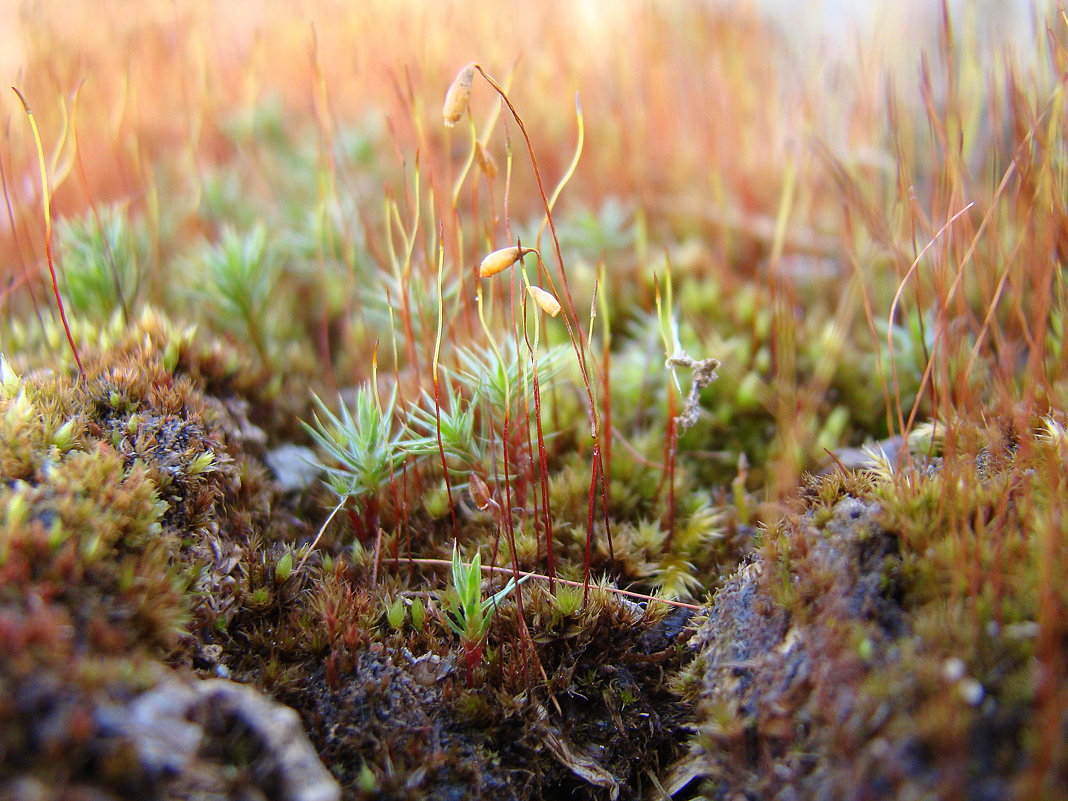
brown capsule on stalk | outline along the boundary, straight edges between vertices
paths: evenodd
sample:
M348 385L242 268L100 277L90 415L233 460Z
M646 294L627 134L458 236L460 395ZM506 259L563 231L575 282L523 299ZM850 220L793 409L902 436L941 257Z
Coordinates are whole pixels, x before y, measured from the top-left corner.
M557 298L549 292L535 285L527 286L528 293L541 309L547 314L552 317L556 317L561 311L561 305Z
M475 154L476 160L481 170L486 177L491 180L497 175L498 169L495 159L492 155L481 143L476 141L475 146Z
M446 127L452 127L461 120L469 102L476 66L474 61L463 67L456 76L448 89L443 106L443 120Z
M488 485L478 476L472 473L469 487L472 498L479 510L484 511L488 510L492 506L497 506L491 495Z
M518 246L509 246L495 251L486 256L480 264L479 276L484 278L493 276L509 268L527 254L532 252L537 253L537 249L527 248L522 248Z

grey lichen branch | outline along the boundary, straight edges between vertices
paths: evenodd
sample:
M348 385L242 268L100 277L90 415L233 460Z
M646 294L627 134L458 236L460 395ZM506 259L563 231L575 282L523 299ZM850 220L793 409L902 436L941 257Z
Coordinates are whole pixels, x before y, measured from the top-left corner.
M684 351L680 350L667 359L666 364L669 368L684 367L692 369L692 377L690 389L681 413L676 418L676 424L681 432L697 423L700 406L700 391L719 378L716 370L721 364L720 360L713 358L695 360Z

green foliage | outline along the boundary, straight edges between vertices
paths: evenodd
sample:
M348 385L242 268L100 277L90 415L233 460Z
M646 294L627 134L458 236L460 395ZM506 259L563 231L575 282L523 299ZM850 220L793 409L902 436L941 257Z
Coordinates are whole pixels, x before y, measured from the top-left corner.
M423 628L426 618L426 608L423 601L420 597L415 597L412 601L410 608L410 612L412 624L417 631Z
M136 308L149 258L149 244L148 233L142 220L131 215L124 207L112 205L102 207L79 217L62 219L57 226L57 250L62 255L61 290L67 302L72 316L88 318L98 323L106 321L117 309L129 314Z
M273 299L280 272L279 265L268 242L266 225L259 220L245 234L226 226L218 244L205 244L193 259L191 272L194 282L190 287L197 304L223 329L249 339L265 364L269 364L273 321L280 308Z
M476 432L475 423L479 397L477 389L470 400L465 399L453 386L452 382L446 378L441 381L444 391L436 403L434 397L424 389L421 404L411 404L408 409L407 424L415 436L407 437L402 444L404 449L413 455L429 457L437 464L443 450L449 472L464 478L475 468L484 468L487 461L483 442Z
M293 561L294 561L293 552L288 549L276 563L275 568L275 578L277 582L285 582L292 574L294 566Z
M581 607L583 599L583 593L582 588L561 583L559 583L553 596L553 603L556 611L561 618L567 618L577 613Z
M520 584L526 581L530 576L523 576L518 583L511 576L504 587L485 599L481 596L481 555L476 552L469 564L464 564L460 558L458 546L454 541L452 554L451 573L452 586L439 597L446 614L445 620L451 630L459 636L465 644L476 645L483 641L489 629L493 614L499 604Z
M617 198L608 198L597 211L585 208L564 218L559 225L559 237L562 247L576 250L580 256L589 259L598 259L604 254L617 257L633 248L636 240L636 231L634 221L634 211Z
M329 458L321 466L327 473L326 483L339 498L357 500L376 495L385 489L408 454L402 443L402 431L394 431L395 389L383 406L370 385L363 385L357 388L352 409L340 402L340 416L334 413L317 395L314 399L318 410L314 415L312 424L304 423L304 427Z
M511 350L506 357L498 351L487 346L482 348L463 348L456 352L460 367L457 375L470 392L484 396L490 410L503 414L509 409L513 400L519 392L523 366Z

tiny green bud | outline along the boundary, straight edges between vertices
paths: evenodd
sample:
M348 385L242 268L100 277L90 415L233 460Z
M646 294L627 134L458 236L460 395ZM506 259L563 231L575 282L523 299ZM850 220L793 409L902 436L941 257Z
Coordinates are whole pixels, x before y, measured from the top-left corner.
M417 629L422 629L425 621L426 613L426 609L421 598L417 597L413 599L410 609L412 624Z
M118 589L120 593L128 592L134 585L137 579L137 576L134 565L130 563L125 563L118 576Z
M269 588L265 587L258 587L250 593L248 600L249 605L253 607L265 607L271 602L271 594Z
M733 299L733 306L736 314L739 320L744 323L748 323L752 320L756 310L756 296L754 292L751 288L747 287L739 291Z
M92 563L96 561L97 557L101 555L103 544L101 536L99 532L91 532L82 542L81 549L81 554L86 563Z
M582 589L559 583L556 588L555 594L553 598L554 604L561 615L565 617L572 615L578 610L582 603Z
M67 421L52 434L52 443L62 454L68 451L73 447L75 432L75 422L73 419Z
M0 384L4 397L11 398L17 394L20 386L21 380L19 375L11 368L10 364L4 355L0 352Z
M754 372L749 372L742 380L739 384L735 399L738 409L747 411L758 408L761 402L763 391L763 383L759 375Z
M770 334L773 321L773 316L771 310L765 307L763 307L757 310L754 321L754 333L757 339L761 341L766 341Z
M287 551L278 561L275 566L275 578L280 583L286 581L292 573L293 569L293 556L292 551Z
M771 368L771 349L766 345L762 345L757 351L753 360L753 367L758 373L767 374Z
M351 545L350 555L355 565L362 565L366 563L370 555L366 548L358 541L356 541Z
M25 497L21 492L16 492L8 498L5 511L6 523L11 527L16 528L22 526L28 518L29 514L29 506Z
M10 425L15 425L26 422L35 416L33 404L27 397L24 389L20 389L14 399L8 406L5 416L6 422Z
M402 598L398 597L389 608L387 612L387 620L389 624L394 630L398 630L402 628L404 624L406 616L406 609Z
M163 357L163 367L168 372L173 372L177 365L181 349L181 343L176 339L171 338L168 342L164 350Z
M107 331L110 336L114 338L118 338L124 330L126 325L125 316L121 308L116 308L111 315L107 323ZM143 338L146 348L149 346L148 335L146 334Z
M50 322L44 326L43 332L47 343L50 349L54 350L58 349L61 343L62 334L58 325L52 322Z
M366 762L361 767L358 774L357 781L360 790L366 793L374 793L378 788L378 782L374 772Z
M915 455L924 456L941 454L943 430L937 422L928 422L917 425L908 435L907 444L910 452ZM1047 441L1054 442L1064 439L1064 429L1059 427L1053 420L1047 419L1046 429Z
M57 515L49 531L48 540L49 545L52 550L56 549L66 541L69 537L69 533L64 527L61 520Z
M817 448L821 450L832 450L839 445L844 436L849 420L849 412L845 406L837 405L827 417L817 438Z
M858 654L862 660L867 661L871 660L875 652L875 646L873 642L870 638L866 637L858 644Z
M449 495L448 490L443 479L437 486L427 491L423 496L423 500L424 508L431 517L435 519L439 519L445 516L449 513Z
M189 464L188 471L189 475L197 475L211 470L215 459L215 455L212 451L208 450L195 457Z
M824 325L817 338L816 353L827 363L833 364L840 358L847 338L842 333L834 320L828 320Z

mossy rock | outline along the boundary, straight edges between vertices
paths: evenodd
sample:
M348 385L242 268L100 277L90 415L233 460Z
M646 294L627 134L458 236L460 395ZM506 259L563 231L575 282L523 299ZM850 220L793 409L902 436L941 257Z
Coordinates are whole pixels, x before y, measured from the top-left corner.
M83 352L84 376L36 366L23 354L19 376L5 363L0 407L0 796L18 798L291 798L295 799L534 798L637 799L667 791L678 798L1052 798L1068 783L1064 755L1047 745L1068 729L1055 689L1063 684L1063 593L1049 580L1063 560L1061 513L1066 440L1059 423L1010 418L949 428L899 467L877 459L860 471L834 470L803 485L797 508L763 532L759 549L726 578L745 548L732 539L694 477L679 474L686 491L670 548L680 555L684 589L720 588L693 638L690 613L653 602L639 606L596 584L572 599L532 582L496 609L482 662L465 672L459 644L433 605L440 578L395 558L389 571L342 525L310 555L318 490L288 491L272 480L263 462L270 446L289 441L297 412L218 357L221 352L149 314L110 344ZM667 536L656 521L624 519L616 523L619 574L636 580L656 574L646 563L669 553ZM562 569L577 570L584 533L574 526L557 530ZM454 531L443 520L419 532L419 547L439 554ZM397 598L426 597L422 621L388 619ZM552 485L581 518L586 491L578 480ZM493 526L474 517L463 526L472 544L492 542ZM288 753L273 732L277 727L308 743ZM391 533L382 540L382 555L396 552L401 540ZM596 565L610 567L612 554L599 546Z
M946 799L1059 798L1068 781L1065 756L1044 746L1041 732L1062 742L1068 728L1064 707L1043 699L1047 679L1036 668L1050 659L1037 638L1054 624L1035 589L1053 531L1045 522L1058 517L1059 500L1048 489L1063 482L1064 443L1055 426L1001 421L980 425L963 423L947 432L941 455L920 457L896 469L888 462L855 473L835 472L808 482L799 509L765 532L761 550L720 589L690 645L696 655L676 684L694 704L696 730L688 754L675 764L665 785L672 791L717 799L927 798ZM1000 546L1007 561L989 560L986 572L962 575L961 566L973 563L968 548L983 554Z
M275 510L278 493L250 446L256 442L243 398L208 395L181 362L214 372L212 353L157 316L147 313L137 326L107 345L82 351L83 375L24 364L21 378L5 361L0 409L0 635L0 785L5 798L128 796L171 797L175 778L129 753L135 741L109 732L109 722L123 708L131 715L143 693L163 693L194 680L188 669L177 675L165 664L192 666L211 648L217 626L245 602L253 558L285 549L284 540L307 533L302 526L284 528Z

